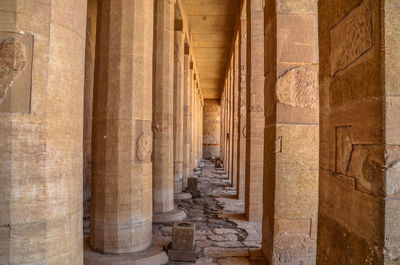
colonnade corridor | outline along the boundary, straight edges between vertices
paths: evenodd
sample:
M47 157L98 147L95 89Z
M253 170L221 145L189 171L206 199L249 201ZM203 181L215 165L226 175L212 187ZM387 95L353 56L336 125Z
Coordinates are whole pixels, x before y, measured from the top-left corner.
M400 0L24 0L0 0L0 265L263 265L400 265Z

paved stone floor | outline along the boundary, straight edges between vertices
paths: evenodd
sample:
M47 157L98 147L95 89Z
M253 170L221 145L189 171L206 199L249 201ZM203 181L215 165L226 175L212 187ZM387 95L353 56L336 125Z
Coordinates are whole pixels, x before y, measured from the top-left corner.
M169 265L197 264L212 265L257 265L266 264L263 260L260 249L261 245L261 222L253 223L245 221L243 216L244 208L243 201L234 199L235 190L229 187L229 183L227 178L223 171L215 168L213 163L204 160L201 167L194 174L198 176L199 186L202 196L198 198L187 200L176 201L176 205L185 210L188 216L185 220L195 222L196 226L195 238L198 251L199 251L199 258L196 263L184 262L175 262L169 261ZM172 229L172 225L157 225L153 224L153 236L167 242L171 242Z

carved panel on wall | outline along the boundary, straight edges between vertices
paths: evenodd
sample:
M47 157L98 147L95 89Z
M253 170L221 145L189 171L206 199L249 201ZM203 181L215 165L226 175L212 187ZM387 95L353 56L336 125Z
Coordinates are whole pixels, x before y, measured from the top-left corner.
M31 89L32 62L33 42L33 36L29 34L21 33L0 31L0 112L11 112L30 113Z
M297 67L287 71L278 79L277 86L277 95L278 99L281 103L295 107L308 108L314 109L318 107L319 103L318 77L316 72L302 67Z
M355 8L334 27L332 29L330 33L331 39L331 49L330 53L331 65L331 75L333 76L345 69L356 61L368 51L372 49L373 45L372 9L370 0L364 0L360 5Z
M142 162L151 162L151 158L153 146L153 137L151 133L143 133L138 137L137 142L137 149L136 156L137 154L137 159Z

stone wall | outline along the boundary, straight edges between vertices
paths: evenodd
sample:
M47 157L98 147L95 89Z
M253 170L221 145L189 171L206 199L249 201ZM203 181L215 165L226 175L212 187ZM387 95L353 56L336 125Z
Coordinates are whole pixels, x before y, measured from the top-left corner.
M215 157L220 157L220 121L221 117L220 110L221 112L220 104L219 100L204 100L204 109L203 132L203 159L209 159L214 156Z
M398 17L400 6L398 1L377 1L367 0L359 1L337 0L338 1L319 1L319 18L322 22L319 26L320 60L321 129L320 150L320 183L318 227L318 250L317 261L319 265L334 264L397 264L400 258L399 249L399 208L400 174L398 168L400 157L400 147L399 54L399 21Z

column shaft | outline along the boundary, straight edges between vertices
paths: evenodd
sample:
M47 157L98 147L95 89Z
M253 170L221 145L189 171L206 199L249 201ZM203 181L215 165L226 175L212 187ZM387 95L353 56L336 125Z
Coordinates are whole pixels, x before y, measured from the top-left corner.
M0 1L0 59L1 63L0 90L0 232L0 264L83 264L82 223L82 180L83 164L82 160L84 72L86 26L86 9L87 1L78 0L62 4L32 1Z
M174 0L155 0L155 15L154 62L153 97L153 122L154 144L155 147L153 155L153 201L154 213L164 213L174 210L174 191L173 152L173 79L174 51Z
M265 124L264 111L264 21L262 0L248 0L247 3L247 42L247 99L246 103L247 107L246 148L246 186L245 213L247 218L251 221L262 221L263 188L264 146L264 128Z
M264 204L264 228L263 247L267 260L272 264L283 264L275 257L291 255L284 264L292 264L296 263L315 264L318 197L318 153L319 133L318 68L317 15L302 8L287 10L279 9L280 1L270 0L265 3L265 40L265 70L267 74L265 82L265 92L266 112L265 137ZM284 3L295 6L298 0L284 1Z
M93 142L92 147L93 153L91 217L91 233L90 244L94 250L105 253L126 253L140 251L150 246L152 235L152 189L152 165L151 161L152 147L152 133L151 129L152 119L152 80L153 2L145 0L134 1L124 0L117 1L111 0L103 0L99 6L99 31L97 35L97 55L95 71L94 103L93 116Z
M232 187L237 188L238 174L238 148L239 128L238 124L239 124L238 114L239 110L239 78L240 80L239 71L239 50L238 39L237 39L234 50L233 78L233 82L232 111L233 118L232 134L233 138L232 139Z
M246 150L246 60L247 40L246 36L247 30L246 9L242 14L241 20L241 24L239 32L239 73L240 82L239 82L238 113L238 120L239 124L238 127L239 131L238 150L238 167L237 171L238 177L237 196L239 200L244 200L245 192L245 182L246 180L245 176Z
M177 193L182 192L183 186L182 180L183 178L183 134L184 102L184 33L180 30L175 30L175 47L174 51L175 55L174 74L174 141L174 192Z
M185 49L184 64L184 72L185 70L184 77L184 117L183 128L184 126L183 135L184 142L183 155L183 188L187 188L187 178L190 177L190 119L190 82L191 84L190 77L190 58L188 48L187 51Z

